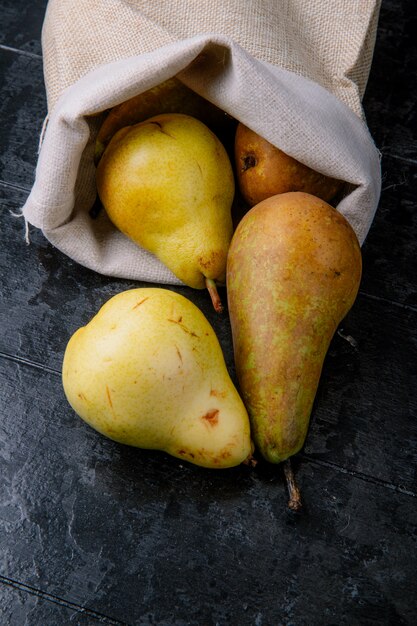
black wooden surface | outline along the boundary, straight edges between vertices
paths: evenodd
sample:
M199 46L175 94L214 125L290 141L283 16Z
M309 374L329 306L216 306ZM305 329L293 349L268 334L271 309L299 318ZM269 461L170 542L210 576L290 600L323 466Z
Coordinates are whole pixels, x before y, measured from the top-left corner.
M40 39L46 0L1 0L0 5L1 122L0 233L0 625L127 624L170 626L237 626L391 624L417 624L417 489L416 485L417 295L416 285L417 193L416 105L417 101L416 3L412 0L383 0L374 59L364 103L370 129L382 154L383 190L376 218L363 248L364 273L359 297L334 339L327 356L306 445L294 462L305 505L304 513L293 517L286 508L287 494L280 469L264 464L218 472L186 465L163 454L123 447L101 437L75 416L64 398L60 377L62 358L68 337L112 295L137 283L103 277L79 266L53 248L36 229L30 228L30 245L25 244L23 220L15 218L33 183L39 134L46 111ZM178 288L204 310L217 333L233 376L230 329L227 317L214 315L205 293Z

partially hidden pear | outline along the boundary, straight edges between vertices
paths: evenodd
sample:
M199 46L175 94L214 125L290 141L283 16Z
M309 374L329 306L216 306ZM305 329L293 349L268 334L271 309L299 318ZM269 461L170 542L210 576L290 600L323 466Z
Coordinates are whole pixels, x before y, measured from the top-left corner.
M254 442L265 459L273 463L281 462L298 452L304 443L308 429L311 411L329 344L339 324L352 306L358 292L362 267L360 246L354 231L345 218L335 209L317 197L301 192L292 192L274 196L257 204L243 217L236 230L230 247L227 271L227 293L239 390L249 413Z
M225 149L219 139L200 121L190 116L181 114L161 114L136 125L125 127L116 133L105 150L97 169L97 191L109 217L116 227L139 245L156 255L184 284L197 289L208 287L211 294L216 284L225 284L226 260L233 229L231 210L235 188L232 167Z
M328 202L332 200L342 187L342 181L329 177L310 168L272 144L258 134L241 123L239 123L236 130L235 139L235 151L236 173L239 188L243 198L250 207L271 196L292 191L300 191L312 194Z
M188 299L168 289L156 288L139 288L125 291L113 296L86 325L75 332L69 341L64 355L62 377L66 397L76 413L92 427L104 435L118 442L141 448L156 449L197 465L210 468L225 468L235 466L250 458L252 451L249 420L246 410L228 373L221 348L213 328L200 310Z
M110 140L117 131L126 126L136 124L156 115L164 113L181 113L193 116L206 124L217 136L222 137L222 143L226 142L228 146L232 147L234 134L237 123L231 116L186 86L177 77L173 77L111 108L108 112L97 134L94 159L97 164Z

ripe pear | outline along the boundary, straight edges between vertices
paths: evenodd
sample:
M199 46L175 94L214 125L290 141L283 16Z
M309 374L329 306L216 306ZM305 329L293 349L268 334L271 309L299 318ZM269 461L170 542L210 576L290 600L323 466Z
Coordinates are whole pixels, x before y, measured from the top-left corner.
M160 84L117 105L110 109L99 130L96 138L94 159L97 164L110 140L117 131L124 127L144 121L152 116L164 113L181 113L193 116L205 123L217 136L222 137L222 141L233 146L233 138L236 126L236 120L216 106L190 89L177 78L173 77Z
M100 160L97 170L97 188L99 196L112 222L125 234L138 244L155 255L186 285L198 289L225 282L226 260L233 229L231 211L235 188L232 168L228 155L218 138L199 120L183 114L161 114L141 123L121 129L113 137Z
M122 292L111 298L85 326L77 330L69 340L64 356L62 379L66 397L76 413L92 427L104 435L118 442L141 448L162 450L173 456L206 468L225 468L238 465L250 457L252 452L249 419L245 408L228 373L221 348L213 329L201 311L188 299L168 289L156 288L138 288Z
M328 202L332 200L343 185L340 181L315 171L279 149L258 134L240 122L237 127L235 138L235 152L236 172L238 184L241 194L250 207L273 195L294 191L302 191L316 196Z
M317 197L301 192L291 192L266 199L248 211L237 227L230 248L227 269L227 289L237 375L240 391L250 417L254 442L265 459L273 463L284 461L301 449L306 438L312 407L329 344L339 324L355 301L361 277L361 252L355 232L344 217L335 209Z

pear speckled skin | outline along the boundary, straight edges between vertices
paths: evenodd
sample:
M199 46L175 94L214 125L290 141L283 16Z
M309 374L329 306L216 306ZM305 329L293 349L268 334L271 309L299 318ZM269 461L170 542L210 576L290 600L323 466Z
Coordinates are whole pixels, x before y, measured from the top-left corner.
M162 450L174 456L198 465L210 468L225 468L238 465L250 457L252 452L249 419L244 405L229 376L221 348L213 329L201 311L188 299L168 289L156 288L139 288L122 292L110 299L87 325L77 330L68 342L63 361L63 386L67 399L77 414L97 431L118 442L142 448Z
M200 121L188 115L168 113L152 117L144 122L119 130L109 143L98 165L96 178L98 194L111 220L121 231L138 244L155 255L186 285L200 290L206 287L206 278L214 280L221 284L225 282L227 254L233 230L231 211L235 187L232 167L226 151L219 139Z
M326 353L337 326L350 309L356 297L361 277L361 252L355 233L345 218L328 204L314 196L298 191L274 196L253 207L239 223L230 246L227 270L228 305L231 322L235 360L240 392L250 416L253 440L267 461L278 463L300 451L307 434L310 416Z

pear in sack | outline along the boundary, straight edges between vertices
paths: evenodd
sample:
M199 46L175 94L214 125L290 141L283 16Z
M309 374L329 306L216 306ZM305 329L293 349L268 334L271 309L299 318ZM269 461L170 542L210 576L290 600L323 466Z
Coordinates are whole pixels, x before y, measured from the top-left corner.
M234 132L237 124L236 120L219 108L186 86L175 76L117 105L110 109L99 130L96 139L94 160L97 165L107 145L116 132L124 127L142 122L155 115L166 113L181 113L189 115L198 119L205 123L217 136L222 138L222 143L233 144Z
M75 332L68 342L63 361L63 386L67 399L77 414L97 431L118 442L136 447L161 450L186 461L209 468L225 468L238 465L251 456L252 448L248 415L228 373L221 348L214 331L202 312L188 299L168 289L156 288L138 288L122 292L111 298L87 324Z
M121 231L138 244L155 255L186 285L198 289L208 287L210 292L215 291L216 283L224 284L225 280L227 254L232 234L232 221L231 210L234 194L234 178L230 160L221 142L202 122L190 116L181 114L161 114L141 123L121 129L113 137L99 162L97 170L97 187L99 196L111 220Z
M228 305L231 321L236 369L241 393L250 417L254 442L264 458L278 464L300 450L306 437L312 407L328 347L338 325L355 301L361 277L361 252L355 233L345 218L335 209L317 197L301 192L292 192L274 196L254 206L240 222L234 234L229 253L227 272Z
M312 169L281 150L240 122L236 129L234 150L235 156L237 181L242 196L250 207L271 196L292 191L302 191L319 197L330 203L342 186L342 181L327 176Z

